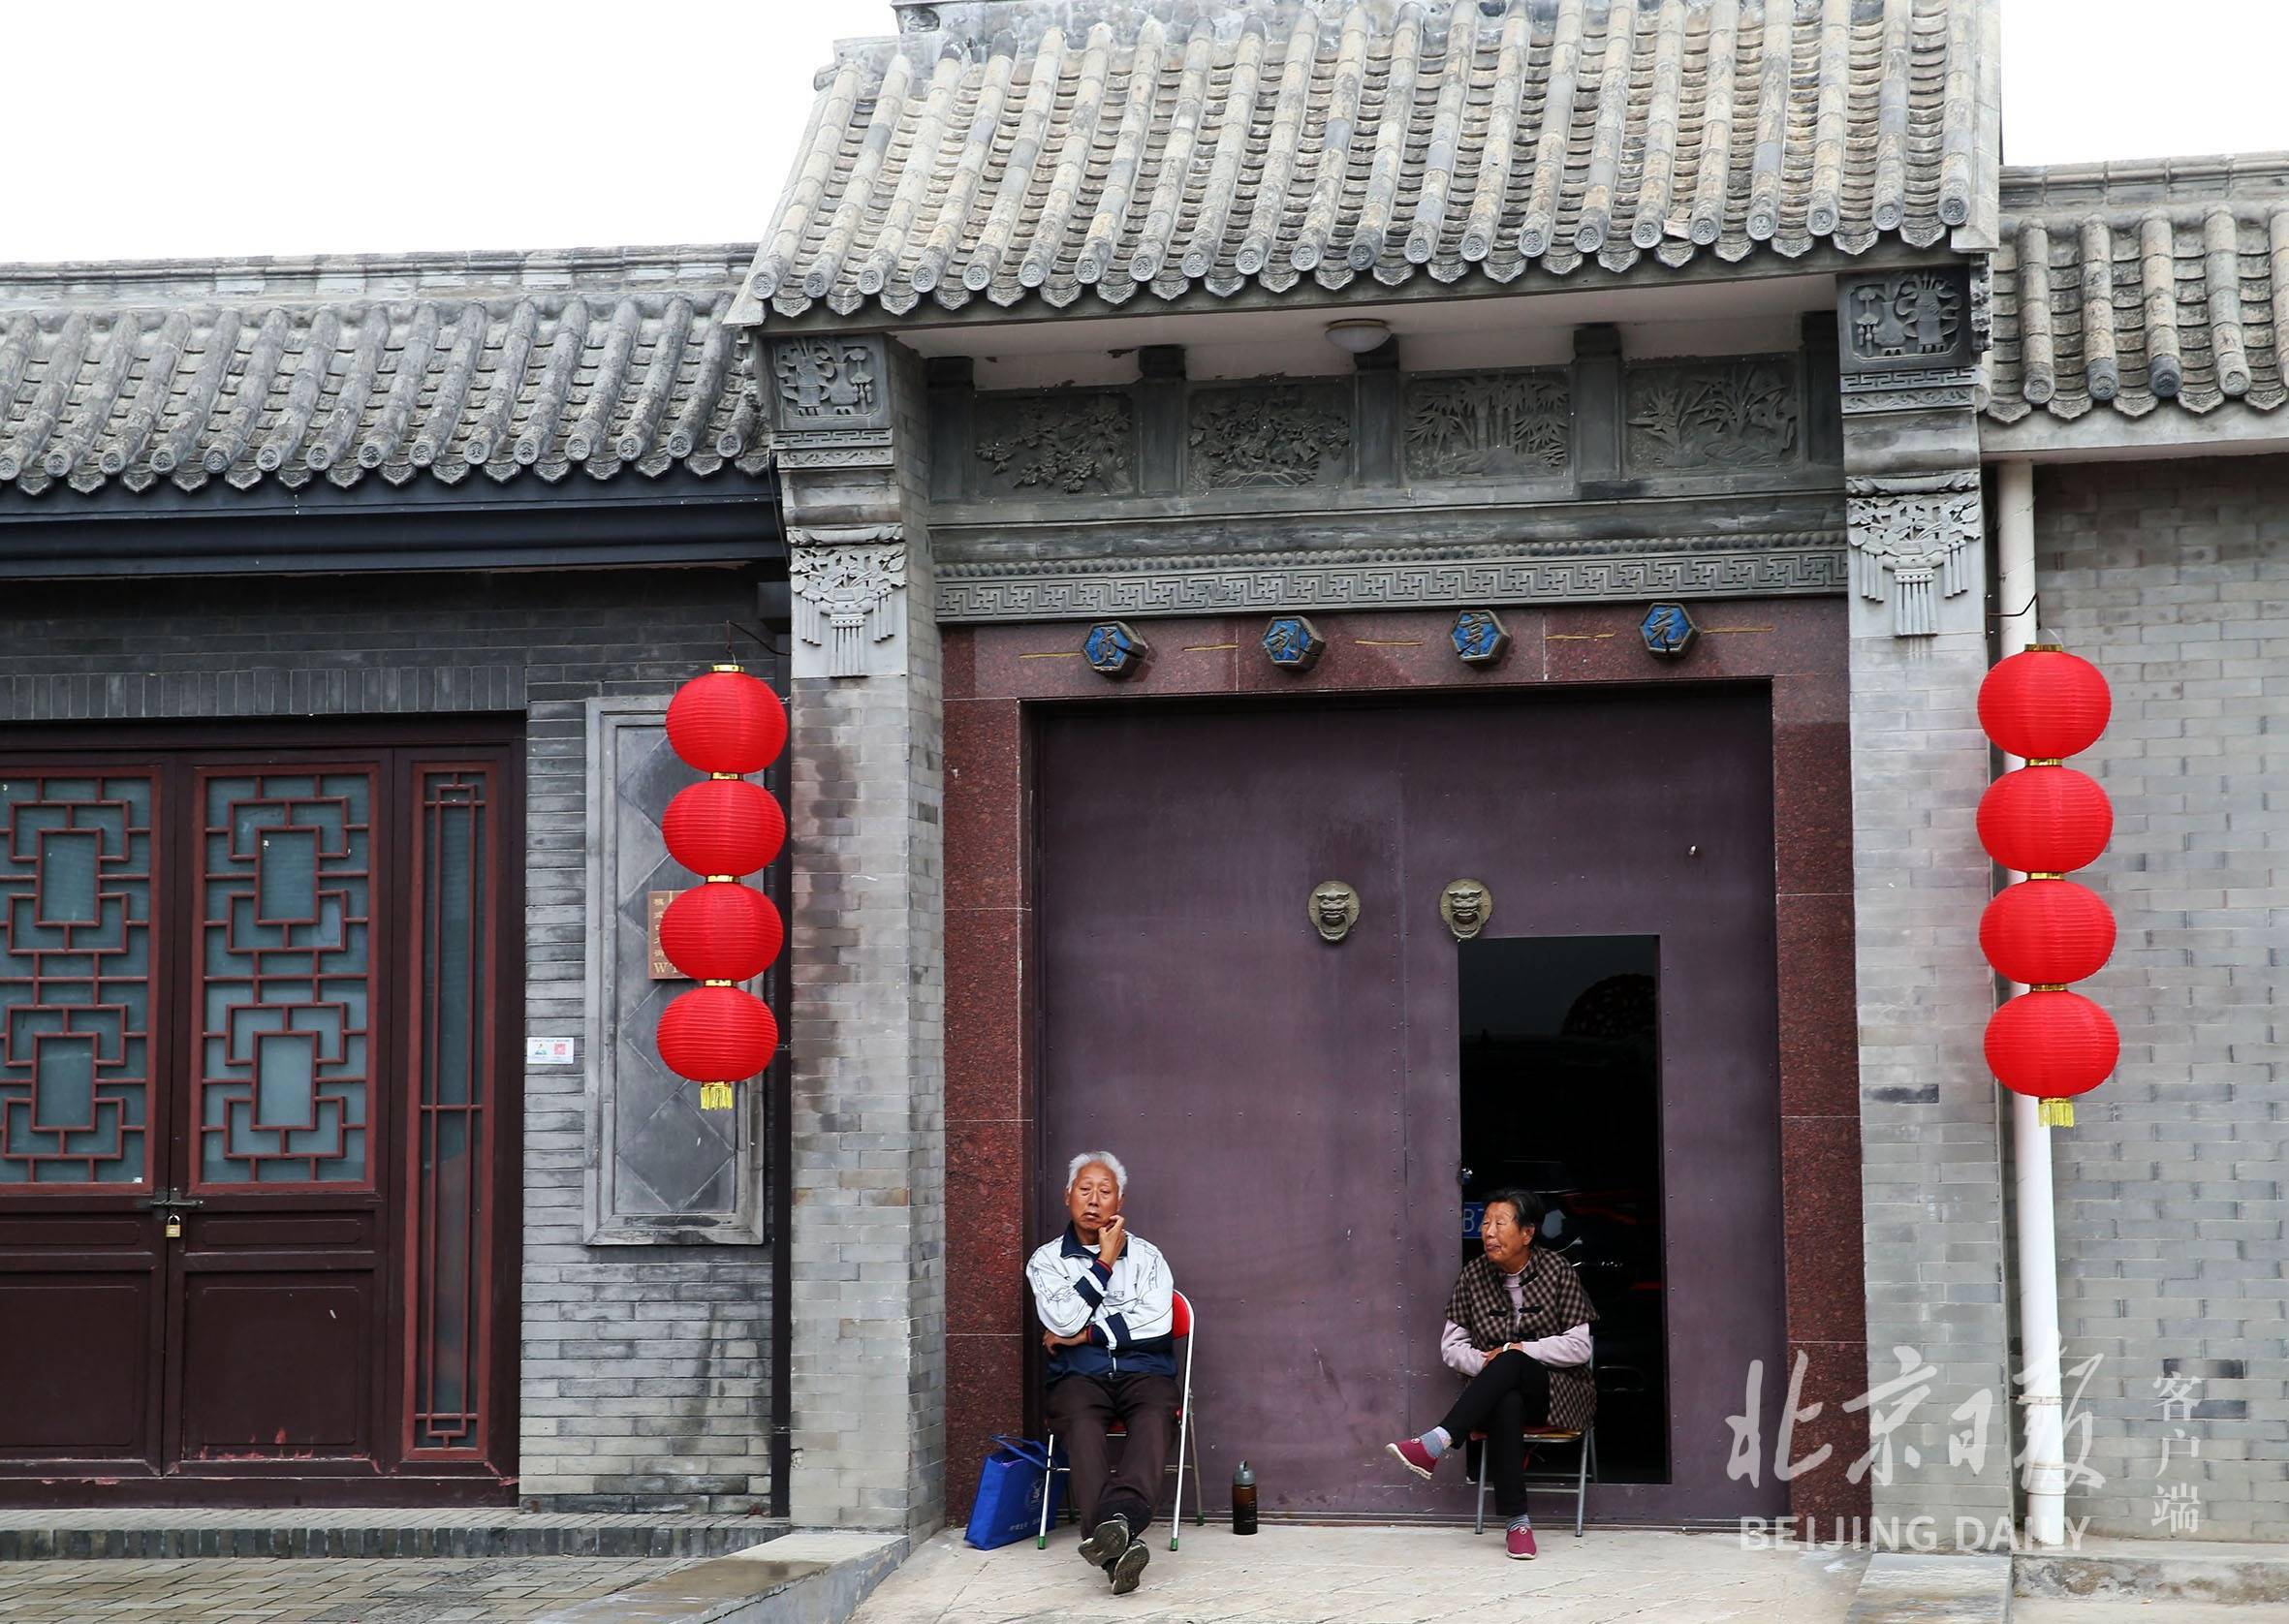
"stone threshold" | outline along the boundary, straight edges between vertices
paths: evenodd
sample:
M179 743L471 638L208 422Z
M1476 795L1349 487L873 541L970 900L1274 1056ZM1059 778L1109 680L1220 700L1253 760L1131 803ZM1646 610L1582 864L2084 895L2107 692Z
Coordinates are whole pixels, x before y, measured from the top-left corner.
M2191 1604L2252 1606L2289 1604L2289 1545L2181 1540L2085 1539L2076 1549L2021 1551L2015 1559L2015 1582L2018 1595L2095 1601L2116 1600L2148 1603L2166 1600Z
M1870 1557L1847 1618L1847 1624L2008 1624L2013 1590L2011 1559L2000 1554L1916 1554L1884 1552Z
M774 1541L788 1532L788 1523L758 1516L663 1514L520 1513L509 1508L442 1510L259 1508L183 1510L167 1508L0 1509L0 1561L198 1558L469 1558L558 1556L634 1559L718 1557Z
M875 1532L813 1531L791 1534L768 1544L716 1559L689 1563L654 1579L548 1613L537 1624L843 1624L909 1553L908 1538Z

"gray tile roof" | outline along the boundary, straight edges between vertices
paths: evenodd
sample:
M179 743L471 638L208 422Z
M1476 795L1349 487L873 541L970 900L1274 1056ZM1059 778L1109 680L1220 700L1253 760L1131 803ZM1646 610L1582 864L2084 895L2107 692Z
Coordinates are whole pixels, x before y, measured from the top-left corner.
M291 488L322 479L346 487L372 474L394 484L424 477L453 484L478 469L498 482L530 471L551 482L576 469L600 480L629 469L655 476L674 466L710 474L727 463L759 472L768 456L734 330L724 319L748 249L730 244L703 249L186 265L0 266L0 500L64 484L85 493L113 483L137 492L168 483L188 491L215 479L242 488L267 480Z
M2167 404L2204 414L2231 401L2269 414L2289 400L2275 330L2275 298L2289 287L2289 153L2005 171L2002 183L2003 238L1994 259L1994 330L1985 412L2005 423L2038 411L2072 420L2100 407L2135 419Z
M1534 265L1552 274L1805 254L1825 244L1855 255L1885 239L1978 250L1992 245L1996 132L1996 0L1257 0L1214 6L1184 0L906 0L898 39L846 44L822 78L810 130L733 319L743 323L825 307L845 316L989 301L984 313L1037 296L1055 306L1188 293L1395 287L1413 279L1514 281Z

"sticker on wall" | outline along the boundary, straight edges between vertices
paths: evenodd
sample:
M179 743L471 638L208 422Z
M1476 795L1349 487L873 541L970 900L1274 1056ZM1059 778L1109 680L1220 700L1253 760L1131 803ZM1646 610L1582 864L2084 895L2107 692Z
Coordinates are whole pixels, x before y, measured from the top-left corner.
M527 1038L525 1058L527 1066L571 1066L578 1063L578 1040L570 1037Z

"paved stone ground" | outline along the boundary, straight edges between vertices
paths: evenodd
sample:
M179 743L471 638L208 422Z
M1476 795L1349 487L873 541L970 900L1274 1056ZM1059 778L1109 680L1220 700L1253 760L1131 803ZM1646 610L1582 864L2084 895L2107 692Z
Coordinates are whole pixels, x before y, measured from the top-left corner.
M191 1558L172 1560L47 1560L0 1563L0 1618L12 1624L452 1624L536 1619L554 1608L624 1589L686 1565L675 1559L598 1559L546 1556L460 1560Z
M2289 1604L2209 1605L2177 1599L2093 1601L2023 1596L2014 1598L2010 1624L2289 1624Z
M1063 1529L1042 1553L1029 1542L989 1552L971 1551L955 1530L931 1540L859 1610L852 1624L1012 1624L1119 1619L1133 1624L1443 1624L1452 1619L1533 1620L1535 1624L1841 1624L1849 1609L1866 1554L1742 1549L1734 1536L1593 1531L1578 1542L1568 1532L1548 1535L1536 1562L1509 1562L1496 1537L1445 1528L1349 1528L1272 1526L1246 1540L1214 1525L1185 1531L1180 1551L1167 1551L1165 1526L1152 1530L1153 1557L1143 1587L1131 1597L1113 1598L1105 1580L1075 1558L1076 1531Z

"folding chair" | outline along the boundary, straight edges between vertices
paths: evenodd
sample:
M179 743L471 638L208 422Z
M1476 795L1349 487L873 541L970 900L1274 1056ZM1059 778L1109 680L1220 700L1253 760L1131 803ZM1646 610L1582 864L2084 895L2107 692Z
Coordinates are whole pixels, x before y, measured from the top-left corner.
M1535 1446L1572 1443L1579 1447L1579 1460L1571 1490L1575 1503L1574 1532L1577 1538L1583 1537L1586 1483L1595 1481L1594 1418L1589 1426L1580 1429L1530 1426L1524 1429L1523 1438L1530 1451ZM1470 1441L1481 1444L1474 1533L1485 1532L1485 1506L1491 1467L1484 1445L1488 1435L1482 1430L1470 1433ZM1547 1476L1537 1479L1529 1474L1526 1486L1564 1489L1567 1481L1561 1477ZM1594 1358L1588 1366L1594 1384Z
M1176 1488L1171 1523L1170 1551L1178 1550L1186 1449L1189 1442L1195 1490L1196 1525L1206 1526L1205 1498L1201 1489L1197 1433L1190 1429L1190 1395L1194 1343L1194 1315L1188 1299L1181 1291L1173 1293L1172 1335L1185 1341L1185 1351L1181 1391L1177 1413L1179 1427L1176 1461ZM1045 1491L1036 1549L1046 1548L1050 1495ZM1070 1482L1070 1467L1056 1464L1056 1434L1049 1434L1046 1452L1051 1473L1066 1472ZM1126 1424L1116 1420L1108 1424L1107 1437L1126 1435Z

